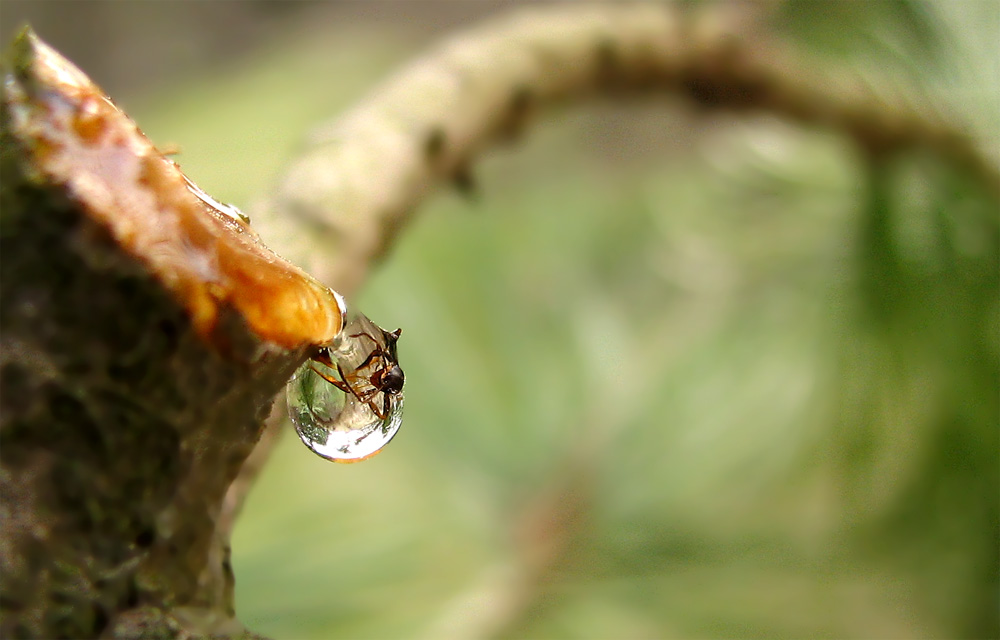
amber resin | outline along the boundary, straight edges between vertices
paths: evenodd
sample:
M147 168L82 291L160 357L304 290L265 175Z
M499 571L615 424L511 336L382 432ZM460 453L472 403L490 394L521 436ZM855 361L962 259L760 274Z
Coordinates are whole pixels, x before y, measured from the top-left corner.
M30 152L33 169L47 182L64 185L70 197L84 205L89 214L108 228L115 239L128 252L145 263L188 310L199 333L210 339L224 307L234 308L261 339L289 349L330 343L343 327L342 314L331 290L267 249L237 209L217 203L185 178L177 164L163 155L93 82L63 57L27 31L19 35L14 51L15 68L4 76L4 90L9 107L9 124L16 139Z

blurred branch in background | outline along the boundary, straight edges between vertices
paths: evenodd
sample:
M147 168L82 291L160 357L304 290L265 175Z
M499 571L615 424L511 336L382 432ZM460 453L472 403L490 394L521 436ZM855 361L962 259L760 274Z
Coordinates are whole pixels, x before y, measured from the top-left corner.
M811 69L795 62L796 51L778 44L761 21L760 5L718 5L703 11L680 12L667 4L554 6L524 10L451 39L398 74L355 109L311 134L308 148L290 166L274 200L257 211L257 223L280 249L302 256L336 256L331 266L316 265L318 274L340 291L355 292L371 265L382 257L419 203L439 181L468 181L473 161L489 142L517 135L535 112L558 101L575 101L592 94L627 94L639 91L682 93L708 108L767 112L804 124L830 128L853 140L864 155L888 156L925 148L970 175L994 197L1000 196L1000 177L995 162L982 154L971 137L930 105L910 102L904 94L884 91L841 69Z
M681 93L707 109L764 112L839 133L855 144L855 161L869 176L870 202L862 238L863 298L891 335L914 312L930 312L922 295L929 283L913 282L897 270L895 241L890 235L893 187L886 184L901 158L927 157L946 182L960 176L984 208L962 224L978 225L983 238L996 237L996 216L989 211L1000 193L1000 180L994 160L983 155L976 141L934 104L911 98L901 86L883 87L844 68L811 69L796 59L796 51L775 41L759 5L723 5L685 13L664 5L555 6L516 13L452 38L396 75L361 105L310 135L309 148L296 158L273 199L254 212L255 224L285 253L309 264L312 271L340 290L353 294L372 266L386 254L420 202L443 180L465 190L476 158L490 142L518 135L537 111L556 102L570 102L593 94L620 95L659 92ZM491 602L505 613L478 617L473 630L443 627L460 636L490 636L522 616L539 568L508 558L504 569L487 580L491 586L474 598Z
M708 162L651 164L617 183L631 195L614 198L600 187L614 164L589 169L573 159L580 145L565 141L532 166L545 176L522 197L492 195L478 207L498 220L474 223L446 213L418 226L380 280L382 314L406 320L409 343L411 458L308 494L324 506L286 505L280 510L318 537L309 562L284 574L313 593L261 610L266 592L248 591L241 605L265 621L300 613L288 628L362 635L408 635L423 627L428 637L993 636L997 633L997 178L995 57L976 57L975 34L998 19L986 4L979 13L905 2L842 5L788 2L763 5L552 7L499 20L454 38L399 73L361 105L313 133L268 206L254 211L267 236L325 280L351 292L387 250L418 204L442 180L466 189L476 159L491 141L508 139L546 105L604 93L618 98L673 92L701 106L700 119L667 121L681 138L697 126ZM246 569L265 576L284 553L262 542L280 493L310 480L285 468L283 479L268 480L243 536ZM321 509L361 513L358 527L334 525ZM734 129L707 115L717 109L742 112ZM327 536L367 557L356 560L317 541ZM782 126L767 114L822 130L820 136ZM338 566L339 578L327 581L312 576L320 566ZM335 612L308 615L323 602Z

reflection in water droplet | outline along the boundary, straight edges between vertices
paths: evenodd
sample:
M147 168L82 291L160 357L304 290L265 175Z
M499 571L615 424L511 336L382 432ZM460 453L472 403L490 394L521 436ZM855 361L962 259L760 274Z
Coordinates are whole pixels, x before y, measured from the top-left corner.
M351 310L345 314L345 326L331 344L297 370L287 386L287 400L290 417L303 443L320 456L338 462L356 462L372 456L391 440L401 425L403 401L402 385L403 375L398 363L396 344L400 332L386 332L361 313Z

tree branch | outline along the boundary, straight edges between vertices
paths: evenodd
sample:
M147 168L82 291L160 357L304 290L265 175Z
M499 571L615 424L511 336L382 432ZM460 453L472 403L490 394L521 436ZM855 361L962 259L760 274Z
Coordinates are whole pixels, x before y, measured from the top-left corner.
M385 255L419 204L442 182L465 180L476 157L492 142L518 134L539 110L554 103L574 101L597 94L664 92L687 96L708 108L764 111L805 125L829 128L846 135L866 151L883 153L923 146L964 166L1000 195L1000 171L983 155L963 128L899 100L891 101L826 69L804 69L793 63L797 53L769 39L752 5L716 7L701 14L686 14L665 3L623 4L601 6L559 5L524 10L458 35L400 71L359 106L313 132L306 149L288 169L274 198L255 212L255 225L273 246L349 297L363 282L370 268Z
M274 196L254 209L254 225L271 246L350 298L362 285L368 273L389 250L417 208L440 184L452 182L461 188L469 178L473 161L491 145L520 135L532 118L546 107L596 96L660 92L685 96L708 108L767 112L804 125L834 130L853 140L864 153L884 154L923 147L964 167L1000 199L1000 169L980 151L964 129L935 112L924 112L902 100L890 101L848 77L795 64L796 52L770 38L761 5L723 5L698 13L684 12L666 3L629 4L591 5L567 4L522 10L459 34L402 69L355 108L315 130L304 149L287 170ZM228 501L237 510L260 464L244 470ZM275 437L259 446L254 459L265 460Z
M235 212L217 204L187 180L83 74L27 31L18 38L4 78L0 135L3 182L0 192L0 283L0 402L0 501L3 637L197 637L242 634L234 613L227 527L217 527L225 492L258 439L273 397L314 345L330 341L344 323L333 293L266 249Z

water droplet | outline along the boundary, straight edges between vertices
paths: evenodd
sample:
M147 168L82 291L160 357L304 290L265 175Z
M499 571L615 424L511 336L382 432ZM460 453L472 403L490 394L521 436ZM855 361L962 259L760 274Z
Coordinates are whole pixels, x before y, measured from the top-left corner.
M398 362L396 344L400 331L386 332L361 313L352 310L345 313L345 325L334 341L296 371L286 388L289 414L299 436L305 445L320 456L338 462L356 462L372 456L391 440L401 426L403 401L403 374Z
M223 214L244 225L250 225L250 218L238 208L233 205L223 203L213 198L195 184L186 176L184 176L188 189L202 201L218 212Z

